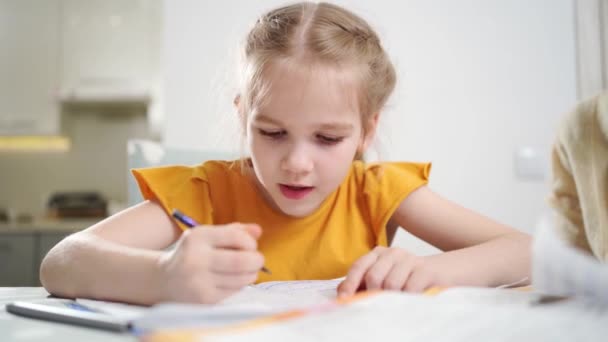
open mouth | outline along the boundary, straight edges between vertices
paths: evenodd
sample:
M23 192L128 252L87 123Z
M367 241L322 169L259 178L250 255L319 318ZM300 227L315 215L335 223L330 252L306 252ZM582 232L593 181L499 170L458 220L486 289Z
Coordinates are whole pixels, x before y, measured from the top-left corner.
M281 192L286 198L291 199L300 199L304 197L310 193L314 188L315 187L307 186L289 185L283 184L279 184L279 185Z

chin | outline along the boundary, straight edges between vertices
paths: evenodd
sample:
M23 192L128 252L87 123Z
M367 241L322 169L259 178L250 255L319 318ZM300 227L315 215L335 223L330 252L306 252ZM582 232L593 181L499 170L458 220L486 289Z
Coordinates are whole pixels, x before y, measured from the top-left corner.
M315 211L313 210L299 209L295 209L291 208L285 209L281 208L281 210L284 214L292 217L299 218L305 217Z
M280 205L279 207L282 212L286 215L293 217L300 218L305 217L311 214L316 210L318 206L316 207L303 206L291 205Z

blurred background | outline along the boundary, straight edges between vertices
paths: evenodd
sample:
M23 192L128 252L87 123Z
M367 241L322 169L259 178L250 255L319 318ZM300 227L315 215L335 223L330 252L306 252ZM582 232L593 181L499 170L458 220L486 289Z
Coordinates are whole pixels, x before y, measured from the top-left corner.
M181 0L0 0L0 286L38 285L38 264L48 249L66 235L90 225L136 201L128 167L173 162L195 163L210 156L237 155L242 151L232 104L235 93L239 45L259 14L286 2L273 0L231 0L217 1ZM398 71L398 86L381 118L379 136L368 159L423 161L433 162L430 187L448 198L499 221L531 233L544 210L550 182L550 148L560 118L580 100L605 89L608 78L608 4L602 0L384 0L371 1L334 1L365 17L378 32ZM394 243L421 253L432 253L434 249L401 232Z

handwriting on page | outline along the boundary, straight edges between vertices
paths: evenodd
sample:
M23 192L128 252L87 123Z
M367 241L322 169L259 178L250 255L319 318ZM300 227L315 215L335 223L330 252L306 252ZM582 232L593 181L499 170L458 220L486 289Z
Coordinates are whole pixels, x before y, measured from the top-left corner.
M326 303L336 297L336 288L342 279L334 279L332 280L277 281L248 286L216 305L203 305L172 303L168 303L157 305L144 315L135 321L134 325L143 330L155 330L161 328L180 327L189 326L208 327L228 324L295 309L305 308L315 305Z
M275 281L262 283L252 286L258 289L287 293L296 293L304 291L314 291L326 293L335 292L338 285L345 278L336 278L338 279L324 280L315 280L293 281Z
M280 281L266 282L246 287L245 289L223 301L223 304L245 304L249 305L254 304L280 310L300 308L323 303L336 298L336 288L343 278L327 280Z

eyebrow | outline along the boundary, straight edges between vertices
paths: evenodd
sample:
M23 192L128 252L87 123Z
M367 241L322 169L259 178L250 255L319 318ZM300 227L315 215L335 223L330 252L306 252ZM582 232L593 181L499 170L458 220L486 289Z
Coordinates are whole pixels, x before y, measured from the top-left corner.
M346 132L346 131L350 132L354 128L352 124L348 123L343 123L338 122L334 123L324 123L317 126L321 129L328 130L333 130L342 131Z
M263 123L274 124L272 125L282 126L281 122L278 121L263 114L258 114L260 115L256 115L253 120L257 122Z
M348 132L354 129L354 127L351 123L333 122L328 122L326 123L322 123L316 126L318 129L327 130L335 130ZM255 116L254 121L261 123L266 123L275 125L279 126L283 126L281 122L262 114Z

